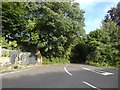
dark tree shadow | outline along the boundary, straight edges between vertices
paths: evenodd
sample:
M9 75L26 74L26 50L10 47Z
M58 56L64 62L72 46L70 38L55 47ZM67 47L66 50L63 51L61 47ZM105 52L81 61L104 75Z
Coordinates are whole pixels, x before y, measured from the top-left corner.
M70 62L73 63L83 63L84 64L86 60L86 57L88 53L88 46L86 44L82 43L81 43L77 45L72 49L72 53L70 58Z

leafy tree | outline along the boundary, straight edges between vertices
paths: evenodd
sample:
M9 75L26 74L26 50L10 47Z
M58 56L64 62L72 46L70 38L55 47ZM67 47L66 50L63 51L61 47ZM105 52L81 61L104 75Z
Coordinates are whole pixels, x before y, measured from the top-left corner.
M81 42L75 46L74 47L72 50L71 58L69 59L71 59L71 63L85 63L86 61L86 57L89 51L87 50L89 50L87 44L85 42Z
M110 10L109 9L107 13L108 13L105 17L104 22L114 21L116 24L120 26L120 2L118 2L117 6L112 8Z
M9 50L17 49L17 42L15 40L13 41L8 42L10 41L6 40L4 36L3 37L1 33L0 38L0 46L2 46L2 48L11 49Z
M83 28L84 24L84 20L83 13L85 12L79 9L79 5L78 3L62 2L29 2L25 3L13 2L3 2L2 7L3 16L2 20L3 26L3 35L9 40L16 40L19 45L20 45L22 50L30 51L34 51L34 52L38 51L38 48L41 51L42 55L48 58L55 58L57 57L62 58L66 58L68 59L71 53L71 49L78 43L77 41L79 40L80 36L85 36L85 32Z
M119 14L120 14L119 10L120 10L119 6L120 2L119 4L118 2L117 7L113 7L112 9L107 12L109 13L105 16L105 20L103 20L101 28L98 30L94 30L96 31L90 32L90 34L88 36L87 42L88 46L92 49L90 49L90 53L88 54L86 59L88 60L85 62L92 64L98 64L100 66L109 66L120 67L120 57L119 52L120 54L120 47L119 49L120 43L120 33L119 28L120 30L119 19Z

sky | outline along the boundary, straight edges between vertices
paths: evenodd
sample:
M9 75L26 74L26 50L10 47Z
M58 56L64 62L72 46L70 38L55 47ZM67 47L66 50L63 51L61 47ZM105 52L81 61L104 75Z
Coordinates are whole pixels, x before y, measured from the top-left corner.
M74 1L80 3L80 9L84 10L85 11L84 15L85 19L85 25L87 25L83 28L85 29L87 34L91 31L95 30L96 28L100 28L101 24L101 22L104 18L104 17L107 13L108 10L114 6L116 6L119 1L120 0L76 0Z

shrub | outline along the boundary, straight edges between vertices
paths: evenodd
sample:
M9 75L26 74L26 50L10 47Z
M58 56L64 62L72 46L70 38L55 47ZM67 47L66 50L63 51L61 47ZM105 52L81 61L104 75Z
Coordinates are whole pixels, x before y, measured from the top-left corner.
M48 60L46 57L45 57L43 57L43 64L50 64L49 58Z
M18 69L19 68L16 64L16 66L14 66L14 69Z
M43 58L43 64L66 64L70 63L70 61L66 59L62 58L49 58L51 59L44 57Z
M9 53L8 52L4 52L3 54L2 52L2 57L9 57Z

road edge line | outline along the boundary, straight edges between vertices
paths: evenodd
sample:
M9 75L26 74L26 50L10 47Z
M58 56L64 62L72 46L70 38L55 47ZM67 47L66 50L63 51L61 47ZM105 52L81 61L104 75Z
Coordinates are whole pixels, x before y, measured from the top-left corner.
M22 72L27 71L32 69L23 69L25 70L20 70L14 71L7 73L1 73L2 76L15 73L21 72L24 71Z

